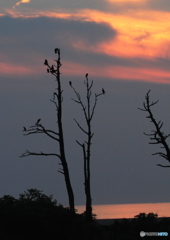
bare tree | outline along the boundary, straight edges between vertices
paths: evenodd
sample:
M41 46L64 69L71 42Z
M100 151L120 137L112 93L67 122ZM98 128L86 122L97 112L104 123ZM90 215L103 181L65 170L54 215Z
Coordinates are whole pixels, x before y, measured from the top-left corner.
M83 153L84 167L84 182L85 188L86 202L86 206L85 215L87 222L89 222L93 219L92 208L91 187L91 175L90 168L91 152L92 136L93 138L94 134L92 131L92 121L94 114L97 102L99 96L105 94L105 90L103 88L101 93L97 94L95 94L94 99L94 103L92 107L91 104L91 98L92 92L91 90L93 85L93 81L89 82L88 78L88 74L86 74L84 83L86 88L86 103L83 103L82 99L80 95L77 90L73 87L73 85L71 81L69 83L71 87L74 91L77 99L73 99L73 101L79 104L82 108L87 128L82 127L79 122L75 119L74 119L77 125L83 133L87 136L87 140L82 143L76 140L78 144L82 149Z
M146 100L143 104L143 108L141 109L140 107L139 109L148 113L148 116L145 117L150 119L150 120L153 124L155 128L155 130L150 131L153 133L148 134L144 133L145 135L150 137L151 142L148 143L151 144L160 144L162 149L164 149L164 152L160 151L153 154L151 155L158 155L162 157L168 161L169 163L170 161L170 149L167 142L167 139L170 135L170 134L166 135L161 129L162 129L163 123L162 121L157 121L154 117L151 108L158 103L158 101L152 102L150 102L150 98L149 93L150 95L150 89L147 93L145 98ZM157 166L164 167L170 167L170 165L167 165L157 164Z
M45 153L41 151L40 153L34 152L27 150L20 156L22 157L33 156L33 155L38 156L55 156L60 159L60 163L62 167L63 168L58 171L59 172L64 175L65 182L69 200L69 205L71 212L75 212L74 196L71 184L68 167L65 154L65 149L63 133L62 120L62 101L63 101L61 85L60 76L60 68L62 64L61 65L60 56L60 49L57 48L54 50L57 55L56 65L49 65L48 60L44 60L44 65L47 66L47 72L52 74L55 78L55 80L57 83L57 91L53 93L53 99L50 101L55 104L57 118L58 132L48 129L45 128L41 123L41 119L38 119L34 126L30 126L27 130L24 126L23 132L24 130L25 135L40 134L42 133L54 140L59 144L59 153Z

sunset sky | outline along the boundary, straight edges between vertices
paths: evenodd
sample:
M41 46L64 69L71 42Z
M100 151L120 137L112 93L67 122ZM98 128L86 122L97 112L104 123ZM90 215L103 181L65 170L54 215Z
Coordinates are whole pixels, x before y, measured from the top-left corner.
M84 121L81 109L70 99L75 96L68 84L71 80L80 93L86 95L83 83L86 73L89 73L89 79L94 81L93 94L99 93L103 87L107 93L99 99L93 121L94 139L93 137L91 168L92 173L92 199L94 204L107 204L169 202L170 196L169 184L170 180L170 170L157 167L157 163L167 164L165 160L150 154L159 151L159 146L148 145L149 139L142 134L153 129L152 124L145 118L146 114L137 109L142 106L147 91L151 89L151 100L160 100L153 110L157 119L164 121L164 131L170 133L170 127L169 123L170 115L170 0L164 0L47 0L23 0L19 1L11 0L0 0L0 99L1 119L0 134L1 138L0 165L0 195L9 194L16 196L29 188L36 188L54 196L61 203L67 206L68 202L63 176L57 172L59 168L58 159L38 157L18 158L27 149L35 151L57 151L56 143L42 136L32 136L24 137L22 132L23 126L28 127L33 124L40 118L44 126L56 129L55 108L50 100L56 88L54 78L46 73L46 68L43 64L45 58L52 63L55 58L54 48L58 47L61 51L63 100L63 124L66 142L66 151L72 184L75 194L76 205L85 205L83 178L83 164L81 148L77 145L75 140L83 141L84 137L77 127L73 119L75 118L84 125Z

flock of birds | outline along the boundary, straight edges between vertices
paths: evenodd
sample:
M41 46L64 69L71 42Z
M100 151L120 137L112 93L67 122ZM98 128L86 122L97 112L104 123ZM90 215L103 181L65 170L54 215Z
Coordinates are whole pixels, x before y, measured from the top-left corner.
M60 52L59 48L55 48L54 50L55 54L59 53ZM42 119L38 119L36 123L34 124L37 126L38 126L41 120ZM49 66L48 61L49 60L45 59L44 64L45 65ZM102 93L105 94L106 93L103 87L102 89ZM23 131L27 131L26 127L23 127ZM70 86L72 87L72 83L73 82L69 81ZM86 73L85 77L87 78L88 77L88 73ZM49 69L46 70L49 72Z

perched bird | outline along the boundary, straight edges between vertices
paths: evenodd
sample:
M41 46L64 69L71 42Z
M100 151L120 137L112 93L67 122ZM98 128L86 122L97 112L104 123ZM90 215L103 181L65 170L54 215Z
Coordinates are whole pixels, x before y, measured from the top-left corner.
M87 78L88 77L88 73L86 73L85 77Z
M57 98L57 95L55 91L53 94L53 102L55 99L55 95Z
M47 59L45 59L44 64L44 65L48 65L48 63Z
M57 72L57 71L54 67L54 65L52 65L50 69L50 70L52 74Z
M102 93L105 94L105 91L102 87Z
M72 86L72 82L70 80L69 82L70 86Z
M55 54L60 50L57 48L54 49Z
M41 120L42 119L38 119L36 125L38 125Z
M47 71L48 74L50 72L48 68Z
M26 131L26 127L23 127L23 130Z

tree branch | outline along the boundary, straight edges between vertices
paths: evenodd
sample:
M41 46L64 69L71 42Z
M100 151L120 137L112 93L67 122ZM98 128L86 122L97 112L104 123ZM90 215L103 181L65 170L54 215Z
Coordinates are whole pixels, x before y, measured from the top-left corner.
M50 134L51 133L58 136L59 134L57 132L50 130L44 128L43 125L39 124L37 126L37 124L33 126L30 126L30 129L24 130L24 132L28 132L23 135L29 135L39 133L43 133L47 135L49 137L57 141L59 141L59 138L57 138Z
M31 155L42 156L57 156L60 160L61 158L61 156L57 154L53 153L45 153L41 152L39 153L31 152L28 150L26 150L25 153L24 153L19 157L23 158L21 157L26 157Z
M157 166L164 167L170 167L170 165L165 166L160 164L157 164Z
M170 136L170 134L167 135L162 132L161 129L163 125L163 122L159 121L160 122L157 122L153 115L152 110L151 112L151 107L157 104L159 102L157 101L150 103L150 95L149 97L150 89L145 96L146 101L143 104L144 109L139 108L139 110L145 111L148 112L149 115L145 118L149 118L155 127L156 130L152 130L153 133L149 134L143 133L146 135L150 137L151 142L148 143L151 144L160 144L163 146L160 148L164 148L166 153L161 152L157 152L157 153L151 155L158 155L162 157L168 161L170 162L170 151L167 141L166 143L166 139ZM160 166L165 167L159 164L157 165Z
M74 120L78 126L84 133L88 135L88 132L83 129L77 121L75 118Z

